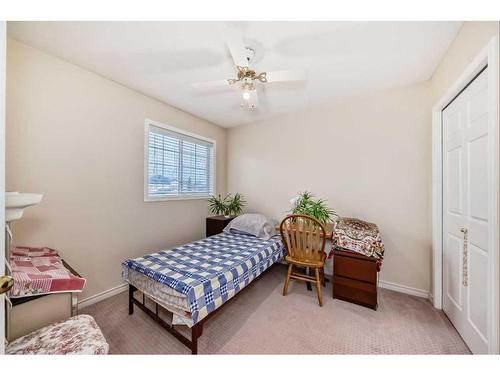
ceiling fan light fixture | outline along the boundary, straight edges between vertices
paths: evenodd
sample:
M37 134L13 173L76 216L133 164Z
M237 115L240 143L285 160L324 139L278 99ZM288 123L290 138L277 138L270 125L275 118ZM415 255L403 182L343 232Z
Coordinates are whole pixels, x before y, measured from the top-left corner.
M255 90L255 87L251 81L247 79L245 79L243 84L242 85L242 95L244 100L249 101L249 100L251 96L251 91Z
M226 34L226 43L232 58L236 72L236 76L225 80L204 82L192 85L197 89L211 87L229 87L240 88L242 97L240 104L241 108L247 108L251 110L256 110L259 106L259 101L257 87L269 83L306 80L303 73L299 71L290 70L274 71L257 71L249 64L254 60L255 52L253 48L245 46L241 35L237 30L232 30Z

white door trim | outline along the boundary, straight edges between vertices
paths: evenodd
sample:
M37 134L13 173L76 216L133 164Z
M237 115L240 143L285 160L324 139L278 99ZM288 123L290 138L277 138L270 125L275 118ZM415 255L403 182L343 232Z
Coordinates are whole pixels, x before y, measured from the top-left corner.
M498 41L497 37L493 37L470 64L458 79L432 109L432 218L433 230L432 234L433 260L433 300L435 308L442 309L443 286L442 281L442 232L443 228L442 175L442 111L470 82L487 64L488 68L488 96L489 100L488 107L489 118L488 131L489 144L492 160L490 172L490 183L493 187L490 191L489 201L494 209L489 212L489 242L491 246L491 256L489 281L491 286L488 329L489 339L489 352L493 354L499 354L499 240L498 236L499 228L499 140L498 101L499 97L498 86L499 78Z
M5 247L4 233L5 223L5 147L5 111L6 69L6 21L0 21L0 275L4 275L5 271L4 257ZM4 327L5 323L4 294L0 298L0 355L4 354L4 342L5 336Z

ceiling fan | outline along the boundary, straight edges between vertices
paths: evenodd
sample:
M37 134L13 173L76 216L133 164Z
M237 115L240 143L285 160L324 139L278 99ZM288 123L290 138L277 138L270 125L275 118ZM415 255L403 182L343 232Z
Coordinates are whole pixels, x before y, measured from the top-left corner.
M257 73L250 65L250 63L255 54L253 49L245 46L240 33L235 30L230 30L226 36L226 44L236 67L237 77L229 79L196 83L192 84L193 88L199 90L206 90L224 87L238 87L241 89L243 102L241 104L242 107L247 107L252 110L258 107L257 85L276 82L295 81L300 81L305 80L305 75L303 71L291 70L284 70L278 71Z

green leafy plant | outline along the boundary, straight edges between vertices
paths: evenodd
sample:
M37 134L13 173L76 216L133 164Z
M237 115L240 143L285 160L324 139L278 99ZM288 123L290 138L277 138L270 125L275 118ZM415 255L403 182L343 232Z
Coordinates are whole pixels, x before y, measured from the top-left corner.
M227 196L223 198L222 198L220 194L217 197L212 195L208 200L210 210L212 214L218 215L222 215L229 214L228 205L228 198Z
M333 220L337 215L334 210L327 206L326 200L320 199L314 199L314 195L312 193L305 191L305 192L294 198L289 202L293 205L291 213L296 214L307 215L312 217L316 219L323 224L333 221Z
M211 213L218 215L224 215L228 216L233 215L240 215L246 202L241 194L237 193L233 196L227 194L224 198L219 194L217 197L212 195L208 200Z
M246 202L243 197L240 193L235 193L234 197L229 196L229 203L228 207L230 216L231 214L236 216L242 213L243 207L244 206Z

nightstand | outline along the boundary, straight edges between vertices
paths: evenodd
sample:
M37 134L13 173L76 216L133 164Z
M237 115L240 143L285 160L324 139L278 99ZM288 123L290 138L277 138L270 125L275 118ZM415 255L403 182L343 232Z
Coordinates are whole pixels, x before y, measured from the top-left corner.
M223 215L218 216L208 217L206 219L206 235L207 237L222 233L223 230L229 223L231 221L236 217L234 216L227 217Z
M378 266L376 258L368 257L361 254L349 251L343 249L335 248L333 252L334 253L333 264L333 297L377 310L378 301L377 296Z

